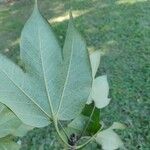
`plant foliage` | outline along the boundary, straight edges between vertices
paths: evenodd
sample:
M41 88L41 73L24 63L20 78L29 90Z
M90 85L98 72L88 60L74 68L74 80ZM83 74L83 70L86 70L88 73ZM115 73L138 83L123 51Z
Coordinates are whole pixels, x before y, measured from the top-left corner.
M27 124L38 127L43 127L49 124L53 119L64 120L69 120L75 118L82 110L85 104L89 94L91 87L92 80L91 73L90 63L88 54L85 43L81 36L76 30L73 25L72 21L70 21L65 42L63 52L61 49L48 23L43 18L40 14L36 5L31 16L27 22L22 32L21 38L20 51L21 59L25 66L25 70L22 70L21 68L10 61L3 56L0 56L0 78L1 82L0 87L0 93L1 101L8 106L12 110L13 110L20 119Z
M102 126L100 123L100 109L108 105L110 101L108 97L109 88L106 76L95 77L100 61L100 52L98 51L93 52L90 56L87 50L85 41L74 27L72 16L69 22L66 39L62 50L58 43L58 42L51 28L46 20L41 15L36 3L32 14L24 27L21 35L20 50L20 55L23 66L21 67L15 64L0 54L0 101L11 109L18 117L18 118L11 112L7 109L3 110L4 105L1 106L1 112L2 128L0 131L2 138L8 134L13 134L17 136L23 135L26 131L24 129L25 125L20 122L20 120L26 124L36 127L43 127L53 122L57 132L60 137L65 144L70 147L74 146L78 149L83 147L91 141L96 139L97 143L99 143L105 148L105 142L107 134L110 129L101 132ZM65 139L60 131L59 126L60 121L65 121L63 120L71 121L65 130L72 129L80 132L77 138L73 133L69 135L66 134L69 142ZM82 136L89 136L88 140L83 145L77 145ZM112 129L110 133L114 138L118 138ZM6 125L7 130L3 129ZM73 141L75 137L77 142ZM6 145L7 145L7 142L2 142ZM63 132L66 133L66 132L63 128Z
M20 145L14 142L12 136L17 136L21 137L25 135L27 132L28 131L32 129L33 128L29 126L24 124L19 120L15 114L4 105L1 102L0 104L0 150L19 150L20 146Z

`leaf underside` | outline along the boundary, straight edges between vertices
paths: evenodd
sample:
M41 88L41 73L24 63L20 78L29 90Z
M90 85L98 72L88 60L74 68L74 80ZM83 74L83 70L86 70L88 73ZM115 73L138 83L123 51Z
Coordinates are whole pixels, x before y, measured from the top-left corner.
M86 44L80 35L76 30L73 25L72 20L70 20L64 46L63 51L61 49L49 25L45 19L41 16L36 5L31 16L25 25L21 35L20 52L21 59L25 66L25 70L22 70L20 67L1 55L0 56L0 101L6 105L25 123L32 126L38 127L42 127L48 125L52 119L56 118L59 120L69 120L75 118L79 114L80 114L86 102L89 95L92 83L92 76L88 53L86 48Z

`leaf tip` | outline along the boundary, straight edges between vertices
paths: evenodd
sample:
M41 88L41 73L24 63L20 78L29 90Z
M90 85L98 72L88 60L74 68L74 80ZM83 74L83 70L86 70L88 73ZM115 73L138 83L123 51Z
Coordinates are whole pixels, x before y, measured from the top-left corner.
M34 9L38 9L38 0L35 0Z
M35 0L35 5L37 5L37 0Z

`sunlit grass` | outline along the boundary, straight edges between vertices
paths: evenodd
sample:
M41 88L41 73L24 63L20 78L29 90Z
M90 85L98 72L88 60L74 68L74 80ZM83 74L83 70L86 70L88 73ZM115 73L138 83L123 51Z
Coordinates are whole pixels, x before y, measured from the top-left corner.
M133 4L139 2L146 2L148 0L117 0L117 2L115 3L120 4Z
M53 18L52 18L48 20L50 23L61 23L61 22L69 20L70 16L69 18L69 11L67 12L61 16L60 16ZM90 12L90 10L86 10L80 11L74 10L76 11L72 11L73 18L75 18L80 17L80 16L85 14L89 12Z

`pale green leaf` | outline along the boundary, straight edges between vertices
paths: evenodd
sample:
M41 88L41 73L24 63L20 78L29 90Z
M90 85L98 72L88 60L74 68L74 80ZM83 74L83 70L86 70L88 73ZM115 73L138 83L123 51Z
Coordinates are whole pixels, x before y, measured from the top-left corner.
M104 130L99 133L98 134L96 138L96 142L101 145L104 150L114 150L119 148L123 148L124 146L122 141L118 135L111 129L107 129L105 130Z
M92 142L88 144L84 147L83 146L82 150L98 150L97 147L97 143L94 143L92 140Z
M19 127L20 125L21 124L22 124L20 120L10 111L7 107L0 103L0 108L4 107L3 108L2 110L1 108L0 115L0 138L1 138L13 133L13 131Z
M57 119L62 120L67 120L75 118L82 110L85 104L90 92L92 81L92 76L89 57L84 40L81 37L74 27L71 20L70 22L67 33L66 41L64 47L63 54L62 56L62 51L49 25L45 19L41 16L36 5L31 16L25 25L21 36L20 53L24 66L24 70L7 59L4 56L0 55L0 101L6 105L26 124L37 127L42 127L48 125L52 119L57 117Z
M109 91L109 87L107 79L107 76L103 75L104 76L100 76L96 78L93 82L92 91L91 95L92 99L94 102L97 108L102 108L108 105L110 101L110 98L108 98Z
M100 62L100 58L101 54L100 56L100 51L95 51L90 54L90 58L92 70L92 75L94 79L96 74L96 73L98 69Z
M123 130L127 127L123 124L118 122L114 122L110 128L113 129L118 129Z
M77 130L82 131L84 135L93 135L101 128L100 119L100 110L95 107L94 104L89 104L91 105L85 105L85 106L81 114L72 121L72 122L68 124L68 127L73 128Z
M33 127L23 124L14 113L10 110L4 105L1 102L0 105L0 138L4 137L8 135L20 136L20 137L25 135L29 130L33 129ZM4 109L1 109L2 108Z
M89 117L85 116L81 114L82 115L80 115L76 118L70 123L69 123L68 127L81 131L84 129L88 121Z
M0 150L19 150L20 149L20 145L16 143L11 140L6 138L2 138L1 140L0 138Z

